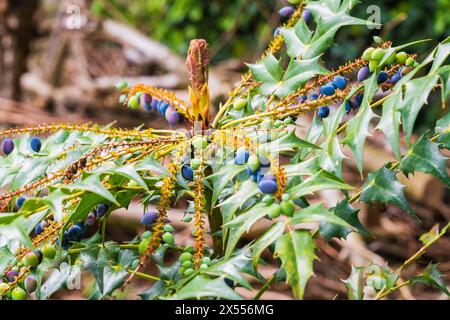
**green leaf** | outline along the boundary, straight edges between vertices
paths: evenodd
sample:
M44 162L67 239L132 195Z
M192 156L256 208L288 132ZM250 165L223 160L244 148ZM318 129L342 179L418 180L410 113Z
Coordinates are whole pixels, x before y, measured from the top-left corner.
M229 164L224 166L217 172L207 177L207 179L213 181L213 187L212 206L216 203L219 196L226 185L231 182L234 177L242 171L246 170L246 165L241 165Z
M347 228L351 228L351 226L345 221L339 217L335 215L323 206L323 203L318 203L320 204L311 205L301 210L296 212L289 220L291 224L295 225L295 224L315 222L326 222L335 224Z
M47 299L53 294L65 286L71 287L77 284L76 282L78 278L79 279L81 271L80 267L76 265L72 266L66 263L67 262L62 262L59 267L59 269L50 269L50 274L43 284L41 286L38 294L40 299Z
M281 236L277 241L275 247L275 256L281 259L282 263L281 267L286 271L287 281L292 288L296 299L301 299L303 298L306 285L309 279L313 274L313 261L318 258L314 253L315 247L312 237L308 231L300 230L295 230Z
M358 214L361 209L355 209L349 204L348 199L344 199L336 205L333 209L333 215L337 216L346 222L350 225L356 230L360 233L365 236L369 236L368 232L361 223L358 218ZM334 237L347 239L346 238L353 229L346 227L333 223L324 221L320 223L320 232L324 237L327 242Z
M134 181L145 190L149 192L149 190L146 184L139 174L136 171L133 165L129 164L130 165L127 165L108 170L106 173L115 174L117 174L127 178L133 181Z
M436 124L435 132L440 134L438 140L439 143L443 145L446 149L450 149L450 113L447 113L445 116L437 121Z
M425 270L423 271L422 275L415 277L411 279L412 283L413 284L417 283L421 283L425 284L429 286L432 286L437 288L443 292L448 296L450 296L450 292L447 288L443 279L444 278L443 274L439 271L437 267L439 265L435 264L429 264Z
M276 204L269 206L259 203L246 212L238 216L223 226L224 230L229 232L228 243L226 247L225 257L231 256L236 245L243 234L248 232L254 223L255 223L269 213Z
M377 203L386 203L394 205L405 210L410 216L417 217L410 207L403 193L404 186L398 180L395 173L383 166L383 167L376 171L368 174L368 176L365 181L362 188L362 193L360 198L363 202L370 203L374 202Z
M105 188L102 182L102 177L105 173L94 173L85 177L79 182L74 183L63 187L69 190L82 190L94 193L113 203L118 205L116 200L109 190Z
M363 300L364 291L363 293L365 282L365 266L358 267L352 266L352 270L350 275L347 279L343 281L345 284L347 290L348 300Z
M279 221L272 224L260 237L254 244L252 244L251 248L253 255L252 264L255 271L259 262L260 257L264 250L278 239L282 235L284 231L286 226L284 222Z
M362 103L356 115L352 119L347 122L348 126L346 132L345 138L342 142L350 147L355 157L355 159L359 172L362 173L363 167L363 153L365 140L369 133L368 129L371 119L375 116L370 105L370 102L378 89L376 79L377 75L375 72L370 78L364 81L364 87L365 89Z
M197 276L180 289L173 295L167 298L175 300L192 299L199 299L209 297L226 299L231 300L240 300L243 298L237 294L226 284L222 278L211 279L205 276Z
M302 139L297 136L295 130L291 130L285 135L280 138L275 140L268 143L261 144L260 147L263 148L273 155L277 155L282 152L291 152L295 150L303 148L310 149L321 149L318 146Z
M379 124L378 122L377 128L383 132L390 144L393 152L395 156L399 159L400 158L399 135L400 118L400 114L397 110L397 105L399 104L401 97L401 91L399 90L392 93L383 104L382 110L382 114Z
M309 178L301 183L286 191L290 194L291 198L298 198L308 194L312 194L317 191L327 189L337 189L346 190L354 188L347 184L342 180L333 174L327 171L322 169L314 175Z
M400 160L400 170L407 176L411 173L418 171L433 175L443 182L448 187L450 187L450 178L447 172L446 165L446 159L439 151L438 144L433 142L427 138L425 133L420 136L420 137L409 149L405 156Z
M262 83L261 88L261 92L266 95L274 93L277 88L278 84L281 80L283 75L283 71L280 63L270 52L266 57L256 64L247 64L251 71L255 80Z
M230 221L233 217L236 211L248 200L259 193L259 189L256 183L250 180L246 180L240 185L239 189L224 201L219 204L222 209L222 215L224 224Z
M301 162L300 162L296 164L286 165L284 167L285 172L287 177L293 176L308 175L313 175L319 171L320 169L318 162L317 156Z

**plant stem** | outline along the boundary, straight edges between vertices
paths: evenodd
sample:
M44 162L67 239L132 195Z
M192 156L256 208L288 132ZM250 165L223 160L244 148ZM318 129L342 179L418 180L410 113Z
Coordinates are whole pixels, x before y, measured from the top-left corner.
M379 292L375 298L375 300L379 300L384 298L396 290L401 288L405 286L410 284L411 282L411 280L408 280L404 282L396 286L395 286L384 292L382 291Z
M276 278L276 274L273 274L260 290L258 292L253 299L254 300L259 300L259 299L270 286L275 282Z
M133 274L141 278L152 281L160 281L161 279L161 278L147 274L141 272L135 271L132 269L127 269L126 271L129 273Z

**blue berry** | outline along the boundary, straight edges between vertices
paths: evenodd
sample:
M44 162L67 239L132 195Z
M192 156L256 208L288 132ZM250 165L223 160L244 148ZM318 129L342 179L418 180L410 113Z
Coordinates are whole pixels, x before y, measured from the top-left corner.
M261 192L265 194L271 194L277 191L277 182L269 178L264 177L259 183L258 186Z
M67 233L68 232L69 239L72 241L77 241L81 235L82 233L82 229L77 225L73 225L68 229Z
M270 159L266 157L261 157L259 158L260 162L260 167L262 168L266 168L270 167Z
M194 172L191 166L186 164L184 164L181 168L181 173L182 175L185 180L192 181L194 177Z
M168 122L170 126L172 126L176 125L179 121L179 113L176 111L171 111L168 115L166 112L166 119Z
M402 77L402 75L398 73L397 73L393 75L390 80L392 84L396 84Z
M46 221L42 221L38 223L35 227L34 232L36 236L42 233L42 232L47 225Z
M2 149L5 155L9 155L14 149L14 143L11 138L7 138L2 141Z
M168 109L169 105L169 104L163 101L160 101L159 105L158 103L158 110L160 114L164 116L167 109Z
M262 170L257 170L256 172L251 175L253 181L258 183L262 180L264 176L261 171Z
M150 105L151 105L151 109L154 111L157 111L158 107L160 101L156 99L153 99Z
M89 226L91 226L95 224L96 218L94 213L89 213L86 219L86 224Z
M315 94L311 94L310 97L312 100L317 100L319 96L320 95L313 93Z
M291 16L293 14L295 10L291 7L290 6L286 6L282 8L279 11L280 16L284 18Z
M231 288L234 288L234 281L228 278L224 278L224 282L227 283L225 284Z
M78 222L75 224L81 228L81 235L84 235L85 234L87 230L87 226L85 222L83 221L79 221L81 222Z
M358 93L355 98L355 100L357 104L358 108L361 105L364 97L364 94L362 93Z
M303 103L307 101L307 96L305 95L303 95L298 98L298 103Z
M357 80L359 81L363 81L368 78L368 77L370 73L369 68L367 66L363 66L358 72L357 76Z
M43 257L42 250L40 249L38 249L33 252L36 256L38 259L38 263L39 265L42 261Z
M19 274L18 273L16 270L9 270L11 271L7 271L5 274L6 277L8 282L13 282L15 279L16 276L17 278Z
M28 294L32 294L36 290L37 286L37 282L35 277L30 275L30 276L27 277L24 282L24 286Z
M25 201L26 199L26 198L22 196L23 197L19 197L16 201L16 205L18 209L20 209Z
M248 151L244 148L240 148L236 151L236 155L234 160L235 164L242 165L246 163L247 163L248 160L250 155Z
M345 110L347 113L351 111L352 107L352 105L351 101L347 101L345 105Z
M335 89L333 85L332 84L328 84L323 86L322 86L320 90L321 93L325 95L330 96L334 94L335 93Z
M99 218L105 215L107 212L109 208L108 205L104 204L99 204L96 209L96 217Z
M42 146L40 139L37 137L33 137L30 141L30 146L33 151L38 152L41 150L41 144Z
M380 84L384 83L388 78L388 76L387 72L383 71L381 71L377 76L377 83Z
M318 117L322 119L328 117L329 115L329 111L330 113L329 107L325 106L320 108L319 107L318 114L317 112Z
M273 35L275 39L280 33L281 31L281 28L276 28Z
M143 215L141 219L141 224L146 225L146 226L149 225L153 224L157 219L158 217L158 213L156 212L148 212Z
M345 78L341 76L335 76L333 82L334 86L339 89L344 89L346 86L347 82Z
M146 110L149 111L152 109L151 102L152 104L152 97L151 95L147 93L143 93L141 97L141 102Z
M310 10L306 9L304 9L302 13L302 18L303 18L305 22L308 22L309 21L311 17L311 13Z

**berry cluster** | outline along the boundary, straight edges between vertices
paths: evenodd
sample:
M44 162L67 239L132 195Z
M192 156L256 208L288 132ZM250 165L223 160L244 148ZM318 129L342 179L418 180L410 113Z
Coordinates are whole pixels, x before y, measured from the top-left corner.
M10 154L14 151L15 146L14 142L11 138L7 138L2 141L2 150L4 154L8 156ZM42 145L41 140L37 137L32 137L30 141L30 149L33 151L37 153L41 150Z

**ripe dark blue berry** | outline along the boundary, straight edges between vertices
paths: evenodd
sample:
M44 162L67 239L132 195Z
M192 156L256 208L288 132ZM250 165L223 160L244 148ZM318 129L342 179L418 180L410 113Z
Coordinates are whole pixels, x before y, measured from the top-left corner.
M399 74L400 73L396 73L391 77L390 81L392 84L396 84L402 77L401 73Z
M364 97L364 94L362 93L358 93L355 98L355 100L358 108L361 105Z
M5 277L6 276L8 282L13 282L15 279L15 277L18 277L19 273L15 270L10 270L5 273Z
M7 138L2 141L2 149L5 155L9 155L14 149L14 143L12 139L8 138Z
M240 148L236 151L236 155L234 160L235 164L241 165L246 164L250 156L249 152L244 148Z
M38 249L34 251L34 253L38 259L38 263L39 265L42 261L43 257L42 250L40 249Z
M273 35L275 39L280 33L281 31L281 28L276 28Z
M381 71L377 76L377 83L380 84L384 83L388 78L388 76L387 72L383 71Z
M42 143L41 145L41 143L40 139L37 137L33 137L30 141L30 146L33 151L38 152L40 151Z
M160 114L164 116L167 109L168 109L169 105L169 104L163 101L160 101L159 105L158 103L158 110Z
M166 119L168 122L170 126L172 126L176 125L179 121L179 113L176 111L171 111L168 115L166 112Z
M305 95L303 95L298 98L298 103L303 103L307 101L307 96Z
M305 22L308 22L309 21L311 17L311 13L310 10L306 9L304 9L302 13L302 16Z
M89 226L91 226L95 224L96 218L94 213L89 213L86 219L86 224Z
M320 90L321 93L325 95L330 96L334 94L335 93L335 89L333 85L331 84L327 84L323 86L322 86Z
M266 168L270 167L270 159L267 157L260 157L259 159L260 163L260 167L262 168Z
M149 111L152 109L151 102L152 104L152 96L147 93L143 93L141 97L141 102L146 110Z
M159 100L155 99L153 99L151 103L151 108L153 111L157 111L157 108L159 104Z
M99 218L105 215L109 208L108 205L104 204L99 204L96 209L96 217Z
M280 16L284 18L291 16L293 14L295 10L291 7L290 6L286 6L282 8L279 11Z
M370 73L369 68L367 66L363 66L358 72L357 76L357 80L359 81L363 81L368 78L368 77Z
M35 277L30 275L30 276L27 277L24 282L24 286L28 294L31 294L36 290L37 286L37 282Z
M194 172L191 166L186 164L184 164L181 168L181 173L182 175L185 180L192 181L194 177Z
M320 95L313 93L315 94L311 94L310 97L312 100L317 100L319 96Z
M18 209L20 209L25 201L27 199L24 197L19 197L16 201L16 205Z
M318 117L322 119L328 117L329 113L330 112L329 107L325 106L320 108L319 107L318 114L317 112Z
M35 227L34 232L36 236L42 233L42 232L47 225L47 222L46 221L42 221L38 223Z
M271 194L277 191L277 182L271 179L272 178L267 178L270 176L265 176L267 177L262 178L260 182L259 181L258 186L261 192L265 194Z
M157 212L148 212L143 215L141 219L141 224L146 225L150 225L154 223L157 220L158 214Z
M68 232L69 239L72 241L77 241L81 235L82 233L82 229L77 225L73 225L68 229L67 233Z
M70 244L70 239L68 231L65 231L63 234L62 241L61 245L63 249L67 250L69 248Z
M224 278L224 282L227 283L225 284L231 288L234 288L234 281L228 278Z
M345 78L341 76L335 76L333 80L333 84L336 88L340 89L344 89L346 86L347 82Z
M352 105L351 101L347 101L345 105L345 110L347 113L351 111L352 107Z

